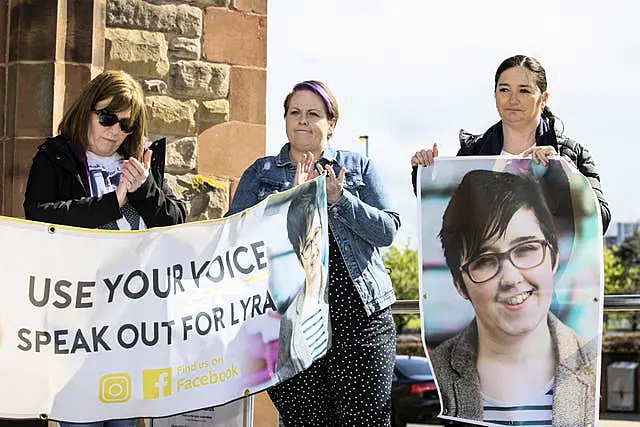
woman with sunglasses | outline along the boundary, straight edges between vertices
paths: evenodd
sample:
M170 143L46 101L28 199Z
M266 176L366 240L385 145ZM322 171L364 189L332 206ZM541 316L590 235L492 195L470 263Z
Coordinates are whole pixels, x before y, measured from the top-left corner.
M26 219L78 227L117 230L135 230L183 223L186 218L185 204L175 198L164 180L165 145L163 139L146 149L143 143L148 129L144 96L139 84L128 74L122 71L105 71L90 82L64 116L59 126L59 135L46 140L39 146L32 163L26 187L24 206ZM85 425L109 427L135 427L136 419L83 424L60 423L62 427Z

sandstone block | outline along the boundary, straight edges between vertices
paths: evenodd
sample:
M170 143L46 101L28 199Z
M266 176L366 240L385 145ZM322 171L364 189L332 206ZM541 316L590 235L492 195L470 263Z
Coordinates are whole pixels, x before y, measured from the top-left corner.
M145 77L163 77L169 72L168 45L164 35L160 33L155 33L146 31L111 28L107 28L105 32L105 69L121 69L138 76Z
M196 172L196 166L197 142L197 137L186 137L178 139L167 144L167 150L166 167L168 172L173 173L179 173Z
M157 79L153 79L151 80L142 80L140 83L145 93L156 94L167 94L167 84L165 81Z
M202 10L197 7L183 4L179 5L171 4L156 5L140 0L108 0L107 5L107 14L106 18L107 26L140 29L176 34L187 37L200 37L202 33Z
M188 212L187 221L196 221L220 218L228 209L229 204L228 189L228 182L200 175L187 174L178 176L167 174L166 177L168 184L176 196L185 202Z
M180 135L194 135L197 133L196 120L196 115L198 107L197 101L193 100L180 101L167 96L157 95L159 96L147 96L146 99L150 122L150 132L159 134Z
M233 0L233 8L240 11L252 12L258 14L267 15L267 0Z
M233 121L229 121L206 129L199 134L198 149L198 173L226 177L240 177L244 170L259 157L264 156L266 137L266 130L264 125L253 124Z
M211 6L222 7L228 7L231 0L189 0L184 2L186 3L201 7L207 7ZM164 4L175 4L177 0L145 0L149 3L161 5Z
M228 100L224 99L220 99L218 100L204 101L200 104L199 117L199 121L201 124L201 129L203 124L209 126L218 124L229 120L230 108L230 104Z
M251 14L220 8L206 8L205 12L204 25L204 56L208 61L255 67L266 68L266 58L267 16Z
M199 61L189 61L181 60L171 65L169 80L169 85L170 89L173 94L187 97L194 97L211 99L226 98L229 90L229 66L222 64L216 64Z
M231 116L230 120L261 124L265 124L266 120L266 70L233 66L231 70L230 82L230 94Z
M195 39L183 37L175 37L171 39L169 46L169 53L171 58L195 60L200 58L201 54L201 44L199 38Z

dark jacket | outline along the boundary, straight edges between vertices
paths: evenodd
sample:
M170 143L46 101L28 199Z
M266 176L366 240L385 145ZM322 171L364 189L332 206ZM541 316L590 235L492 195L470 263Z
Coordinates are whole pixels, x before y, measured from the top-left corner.
M552 409L553 427L570 427L594 425L596 389L596 368L597 358L596 339L587 342L577 337L575 333L549 312L548 323L556 360ZM478 346L477 326L474 319L461 333L439 345L433 350L429 354L441 395L444 415L469 420L483 420L483 406L479 378L476 365Z
M607 202L604 197L600 181L600 177L592 157L588 150L575 141L557 132L554 125L554 121L541 120L536 133L536 146L552 146L560 156L573 165L583 175L587 178L599 202L603 229L603 235L608 228L611 218L610 210ZM469 156L500 155L503 148L504 140L502 126L502 122L500 121L487 130L484 134L476 135L460 130L459 137L461 147L456 156ZM415 193L417 168L412 169L412 180Z
M86 155L84 149L79 145L66 140L62 135L44 140L33 159L26 187L24 205L25 219L86 228L95 228L118 219L122 216L115 191L96 197L90 195ZM166 141L163 137L148 147L153 151L149 177L135 192L128 193L128 200L140 215L148 227L167 226L186 222L186 209L184 203L176 199L164 180Z

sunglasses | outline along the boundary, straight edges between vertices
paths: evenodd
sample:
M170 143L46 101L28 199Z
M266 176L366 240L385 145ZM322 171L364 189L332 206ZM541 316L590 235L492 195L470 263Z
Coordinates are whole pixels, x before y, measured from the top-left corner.
M94 111L98 117L99 124L104 127L110 127L119 122L119 124L121 131L128 134L134 131L136 127L135 123L134 123L128 118L119 119L116 114L104 109L100 110L94 110Z

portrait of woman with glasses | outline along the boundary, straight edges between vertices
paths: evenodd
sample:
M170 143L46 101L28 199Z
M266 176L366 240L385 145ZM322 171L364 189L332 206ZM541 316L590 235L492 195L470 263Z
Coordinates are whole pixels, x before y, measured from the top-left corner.
M63 117L58 129L59 135L47 139L39 146L33 159L27 182L24 203L25 219L85 228L117 230L139 230L160 226L167 226L185 222L186 210L184 203L176 199L164 180L165 158L164 138L147 148L144 143L147 131L146 107L142 90L136 80L123 71L105 71L90 81ZM128 419L85 424L59 423L63 426L83 426L126 427L135 426L137 419Z
M529 177L504 172L475 170L465 174L445 209L439 234L447 266L451 274L457 294L471 304L474 314L473 320L459 333L436 346L429 354L441 395L444 415L464 420L481 421L488 425L584 426L593 425L595 413L596 375L596 346L594 341L586 342L551 312L555 279L560 257L556 225L539 185Z

